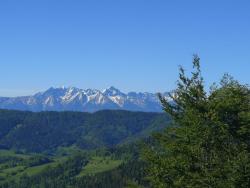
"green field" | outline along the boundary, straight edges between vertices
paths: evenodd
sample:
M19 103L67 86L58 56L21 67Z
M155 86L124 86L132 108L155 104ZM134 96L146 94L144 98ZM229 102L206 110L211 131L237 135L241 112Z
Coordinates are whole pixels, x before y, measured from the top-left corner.
M111 170L118 167L118 166L122 164L122 160L113 160L109 157L93 157L89 163L84 167L78 176L79 177L87 175L91 175L107 171Z
M0 150L0 185L5 182L13 181L18 182L21 177L26 176L32 177L46 171L47 169L51 169L55 168L60 164L62 164L72 157L76 153L82 152L77 148L72 147L68 148L60 148L57 152L56 150L56 155L48 157L50 161L42 164L37 163L36 165L29 165L30 160L34 161L34 157L42 157L37 154L21 154L14 151L8 150ZM122 164L122 160L115 160L110 157L112 156L97 156L91 153L89 157L89 161L86 165L82 167L82 170L74 177L79 178L88 175L92 175L103 172L111 170L117 167Z
M51 158L50 162L44 164L31 166L27 165L24 165L33 157L37 155L35 154L23 154L15 153L14 151L10 150L0 150L0 183L11 180L18 181L21 176L26 175L31 176L39 173L46 169L46 168L50 166L51 167L56 166L61 161L66 158L55 158L57 159Z
M16 152L12 150L8 150L0 149L0 157L7 157L5 156L10 157L12 156L17 157L24 158L24 159L29 157L30 155L25 154L17 153Z

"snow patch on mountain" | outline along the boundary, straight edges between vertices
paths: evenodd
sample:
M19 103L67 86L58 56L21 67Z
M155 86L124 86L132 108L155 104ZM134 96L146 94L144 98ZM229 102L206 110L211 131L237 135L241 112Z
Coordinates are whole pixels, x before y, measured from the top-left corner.
M153 93L143 92L145 93L139 92L140 93L135 92L123 93L118 89L112 86L102 91L95 89L85 89L85 90L74 87L67 87L63 86L63 87L56 88L52 87L45 91L37 93L31 96L20 97L12 98L4 97L0 97L0 108L11 109L23 110L38 111L50 110L57 111L62 111L66 110L81 111L92 112L105 109L116 109L136 111L161 112L162 108L159 100L157 94ZM163 95L167 97L167 92Z

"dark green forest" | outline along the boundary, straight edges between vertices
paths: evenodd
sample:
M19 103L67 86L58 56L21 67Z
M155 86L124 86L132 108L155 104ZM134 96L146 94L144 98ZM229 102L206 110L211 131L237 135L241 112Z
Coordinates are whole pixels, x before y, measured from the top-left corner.
M176 89L166 98L159 93L159 99L165 113L151 113L120 111L102 111L94 113L68 112L40 112L36 113L4 110L0 110L0 187L7 188L25 188L29 187L48 188L76 188L80 187L97 188L116 188L123 187L138 188L143 187L168 188L246 188L250 187L250 90L248 85L241 84L228 74L224 75L219 83L211 86L209 91L202 76L199 57L194 55L193 64L193 69L192 73L186 73L181 66Z
M0 110L0 147L3 149L15 149L19 151L32 152L39 152L52 151L60 147L66 147L74 145L82 149L91 149L103 147L111 147L119 144L131 142L144 137L149 136L152 131L156 131L162 129L171 120L168 116L162 113L150 113L121 111L101 111L91 114L92 113L74 112L39 112L39 113L15 111Z

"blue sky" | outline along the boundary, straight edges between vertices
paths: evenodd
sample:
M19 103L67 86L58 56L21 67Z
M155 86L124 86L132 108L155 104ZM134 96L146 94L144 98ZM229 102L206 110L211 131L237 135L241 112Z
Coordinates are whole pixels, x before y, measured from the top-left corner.
M55 86L75 86L81 88L92 88L103 89L112 85L124 91L148 91L153 92L170 90L174 88L178 75L178 65L183 65L186 69L190 70L193 53L198 53L201 59L203 73L207 85L219 80L224 73L228 72L243 83L250 83L250 1L246 0L188 0L80 0L1 0L0 5L0 96L9 96L26 95Z

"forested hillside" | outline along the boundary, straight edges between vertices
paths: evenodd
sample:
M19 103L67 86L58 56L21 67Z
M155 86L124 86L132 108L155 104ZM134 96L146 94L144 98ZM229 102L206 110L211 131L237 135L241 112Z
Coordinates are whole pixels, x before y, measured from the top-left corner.
M0 110L0 147L3 149L12 149L30 152L43 152L56 150L59 146L66 147L73 145L77 146L82 149L90 149L104 147L111 147L118 144L127 143L150 135L152 131L161 129L167 125L169 121L169 117L162 113L150 113L121 111L101 111L91 114L92 113L74 112L42 112L38 113L17 111Z
M88 187L93 188L97 187L106 188L119 188L141 185L148 186L148 184L144 178L145 176L145 170L146 164L139 159L140 144L134 144L126 145L108 149L100 149L84 151L76 147L68 147L60 148L54 153L49 155L30 153L22 153L9 150L0 150L0 188L25 188L29 187L52 188L63 188L70 187L75 188Z
M95 113L71 112L38 112L40 113L18 111L0 110L0 187L16 187L20 188L35 187L61 187L102 187L113 188L122 187L139 184L147 184L143 181L145 174L144 169L146 164L139 159L140 145L141 140L146 139L150 136L152 132L160 130L169 125L170 119L167 115L160 113L131 112L127 111L100 111Z

